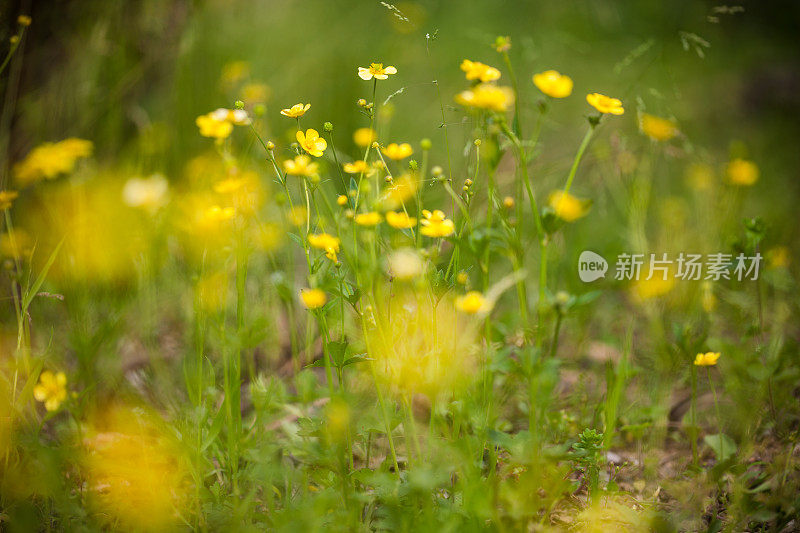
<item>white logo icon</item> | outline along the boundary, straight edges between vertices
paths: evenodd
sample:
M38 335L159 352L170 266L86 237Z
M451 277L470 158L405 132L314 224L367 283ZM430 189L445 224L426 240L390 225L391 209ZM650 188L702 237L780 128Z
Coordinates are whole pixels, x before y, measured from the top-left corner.
M580 254L578 264L578 270L579 278L584 282L592 282L600 278L604 278L608 268L608 262L601 256L594 252L586 250Z

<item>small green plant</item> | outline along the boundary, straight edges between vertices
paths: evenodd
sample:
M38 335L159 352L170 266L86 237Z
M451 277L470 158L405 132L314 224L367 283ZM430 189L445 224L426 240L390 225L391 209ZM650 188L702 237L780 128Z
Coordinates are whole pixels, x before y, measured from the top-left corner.
M569 455L576 467L581 473L583 478L583 483L586 484L590 498L595 498L599 490L599 473L603 463L603 443L604 437L603 433L596 430L586 428L579 436L579 441L572 445Z

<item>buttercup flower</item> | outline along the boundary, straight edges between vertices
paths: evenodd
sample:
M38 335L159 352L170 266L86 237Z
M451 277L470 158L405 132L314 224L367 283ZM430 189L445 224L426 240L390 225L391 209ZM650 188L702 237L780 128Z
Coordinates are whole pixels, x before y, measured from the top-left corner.
M356 129L353 135L353 139L356 145L365 148L370 145L377 140L377 135L375 131L367 127Z
M621 115L624 113L624 109L620 100L615 98L608 97L599 93L590 93L586 98L588 103L600 112L615 115Z
M699 366L715 366L717 363L717 361L722 354L718 352L708 352L706 353L698 353L694 361L694 365Z
M13 202L18 196L18 192L11 190L4 190L0 192L0 210L2 210L10 208Z
M386 214L386 222L392 227L398 229L407 229L415 226L417 222L417 219L409 216L406 212L402 212L388 211Z
M126 182L122 192L123 202L127 205L133 207L154 210L163 205L166 201L169 186L167 181L161 174L155 174L148 178L131 178Z
M465 72L467 80L478 80L482 82L487 82L494 81L500 78L501 74L499 70L495 68L479 62L475 62L465 59L464 59L460 66L461 70Z
M26 15L19 15L17 19L18 24L25 27L30 26L30 25L32 21L31 17Z
M640 120L640 127L643 133L652 139L658 141L666 141L675 137L679 132L676 125L673 121L645 113L642 113Z
M387 259L387 267L390 274L393 278L403 280L408 280L419 276L424 271L424 264L422 259L417 251L411 248L404 248L391 253Z
M567 222L572 222L586 215L589 210L589 206L587 202L579 199L572 195L561 191L554 191L549 195L548 203L558 217Z
M413 154L413 149L409 143L396 144L398 143L391 143L382 149L383 154L393 160L398 161L407 158Z
M365 173L369 169L369 165L365 161L361 160L358 160L351 163L344 163L343 167L345 172L351 174L358 174Z
M281 114L290 118L298 118L304 115L308 110L311 106L311 104L298 103L288 108L281 110Z
M339 206L343 206L347 205L348 201L348 200L347 196L343 195L339 195L337 198L337 203Z
M760 173L756 164L751 161L738 158L733 160L727 165L726 176L729 183L739 186L750 186L756 183L759 178Z
M563 75L554 70L547 70L533 75L533 82L538 89L544 94L553 98L563 98L567 97L571 94L573 87L573 81L569 76Z
M313 156L318 157L322 156L323 153L327 146L325 139L321 138L316 130L312 129L308 129L305 133L299 130L296 134L297 141L304 150Z
M300 293L301 300L306 308L311 310L320 308L326 304L327 298L325 292L319 289L302 289Z
M504 112L508 105L512 104L514 100L514 95L510 88L506 87L499 87L492 84L483 83L457 94L455 98L456 102L464 106L491 110L499 112Z
M326 251L326 255L331 261L338 262L336 254L339 252L340 243L340 239L325 233L319 234L309 234L308 239L309 243L312 247Z
M302 154L297 156L292 160L284 160L283 165L284 169L287 174L295 176L299 176L312 177L318 173L318 164L312 161L309 156Z
M203 213L203 218L206 223L218 223L227 221L231 219L235 216L235 209L232 207L227 207L223 208L218 205L213 205L205 210Z
M465 295L461 296L456 299L455 305L458 310L467 314L475 314L487 309L488 303L482 294L478 291L468 291Z
M424 209L422 213L425 218L421 222L422 227L420 229L421 234L430 237L445 237L451 235L455 230L455 226L452 220L446 218L445 214L440 209L433 212Z
M381 217L379 213L372 211L373 212L362 213L355 216L355 220L356 224L363 226L374 226L381 222Z
M372 63L368 68L360 67L358 69L358 76L363 80L367 81L373 78L380 80L384 80L388 78L388 75L392 75L397 73L397 69L393 66L383 67L383 63Z
M87 157L92 154L93 146L90 141L76 138L69 138L56 143L45 143L33 149L23 160L14 166L14 173L16 181L24 186L44 179L53 179L60 175L72 172L78 159Z
M216 120L221 121L225 120L235 125L242 126L250 125L251 121L247 114L247 112L242 109L238 109L232 110L223 108L219 108L209 114Z
M227 138L233 130L233 124L224 119L220 120L215 117L212 112L208 114L197 117L196 122L202 136L219 139Z
M34 398L38 401L44 403L45 409L52 412L58 409L62 402L66 399L67 395L66 385L67 381L66 375L62 372L54 373L50 371L44 371L40 374L38 384L34 387L33 392Z

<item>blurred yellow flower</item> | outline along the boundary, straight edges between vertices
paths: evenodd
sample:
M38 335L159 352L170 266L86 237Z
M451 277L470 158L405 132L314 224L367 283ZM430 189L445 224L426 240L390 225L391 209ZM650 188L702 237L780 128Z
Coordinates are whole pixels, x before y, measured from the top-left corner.
M362 213L355 216L355 220L356 224L363 226L375 226L381 222L381 218L380 214L374 211L370 211L372 212Z
M382 153L391 159L397 161L407 158L413 154L413 149L409 143L405 143L399 144L395 143L391 143L382 149Z
M16 181L22 185L27 185L43 179L55 179L58 175L72 172L78 159L85 158L91 155L93 147L91 141L75 138L69 138L56 143L45 143L35 148L20 162L14 166L14 173Z
M242 109L231 110L224 108L219 108L210 113L214 119L220 121L225 120L235 125L242 126L250 125L251 121L246 111Z
M660 273L656 273L648 280L649 274L642 274L640 279L636 280L632 287L633 294L640 300L646 300L663 296L668 293L674 288L676 281L672 272L668 272L666 278Z
M67 381L66 375L62 372L54 373L50 371L44 371L40 374L38 384L34 387L33 392L34 398L38 401L44 403L46 411L54 411L58 409L62 402L66 399L67 395L66 385Z
M686 180L689 187L696 191L703 191L711 189L714 182L714 171L710 164L703 163L694 163L688 167L686 173Z
M13 202L18 196L18 192L11 190L4 190L0 192L0 209L4 210L10 208Z
M367 81L373 78L380 80L384 80L388 78L388 75L392 75L397 73L397 69L393 66L383 67L383 63L371 63L368 68L360 67L358 69L358 76L363 80Z
M704 281L701 286L701 305L704 311L708 313L712 312L716 309L717 303L717 299L713 291L713 284L709 281Z
M789 266L791 262L791 253L788 247L784 246L777 246L767 251L766 256L768 267L773 269L780 268L785 268Z
M622 115L624 112L621 100L603 95L599 93L592 93L586 95L587 102L601 113L604 113L616 115Z
M18 15L17 20L18 24L25 27L30 26L30 25L32 21L31 17L26 15Z
M308 309L317 309L325 305L327 301L327 297L324 291L317 289L312 289L308 288L300 290L300 296L304 306Z
M313 156L318 157L322 156L323 153L327 146L325 139L321 138L316 130L312 129L307 129L305 133L299 130L296 134L297 141L304 150Z
M343 167L345 172L351 174L358 174L365 173L369 169L369 165L365 161L361 160L357 160L351 163L344 163Z
M460 66L461 70L465 72L467 80L478 80L482 82L487 82L494 81L500 78L501 74L499 70L495 68L479 62L474 62L470 60L464 59Z
M716 366L717 362L721 355L721 353L717 352L708 352L706 353L698 353L694 361L694 366Z
M462 285L466 285L469 280L469 277L466 271L460 271L457 276L457 282Z
M755 163L751 161L738 158L729 162L726 170L726 174L728 182L734 185L741 186L750 186L756 183L760 174L759 169Z
M308 110L311 106L311 104L298 103L288 108L281 110L280 114L292 118L298 118L304 115Z
M546 95L555 98L563 98L567 97L571 94L573 87L573 81L569 76L563 75L555 70L547 70L533 75L533 82L538 89Z
M455 226L453 221L446 218L445 214L440 210L436 210L432 212L428 210L423 210L422 213L425 218L421 222L420 234L433 238L440 237L445 237L451 235L455 230Z
M396 209L400 207L415 194L418 186L418 181L412 174L407 173L394 180L392 184L385 191L381 199L385 209Z
M223 84L232 87L250 76L250 64L246 61L238 60L227 63L223 67L221 77Z
M340 239L325 233L313 234L308 235L309 244L313 247L325 251L328 258L334 262L338 262L337 254L340 250Z
M456 308L460 311L467 314L474 314L488 310L489 304L480 291L469 291L464 295L457 298L455 302Z
M642 113L640 119L640 127L642 132L653 140L660 141L666 141L671 139L678 135L679 131L676 125L673 121L645 113Z
M419 252L411 248L403 248L391 253L387 259L387 266L389 273L393 278L401 280L409 280L418 276L423 273L424 264Z
M552 192L549 196L548 203L558 217L567 222L573 222L585 216L589 211L589 202L580 199L570 194L560 190Z
M221 120L215 117L213 113L206 114L196 118L196 125L198 126L201 136L219 139L227 138L233 132L233 124L225 119Z
M415 226L417 222L417 219L409 216L406 212L402 212L388 211L386 214L386 222L392 227L398 229L407 229Z
M218 205L214 205L207 208L203 213L203 221L207 223L213 224L227 221L231 219L235 216L235 209L232 207L227 207L223 208Z
M514 95L510 88L506 87L499 87L492 84L483 83L455 95L455 101L461 105L468 107L491 110L499 112L504 112L508 105L512 104L514 100Z
M346 195L339 195L337 198L337 203L339 206L343 206L347 205L348 201L348 199Z
M195 285L195 296L200 307L207 312L217 312L225 309L228 287L228 277L226 272L222 271L217 271L213 272L205 272Z
M249 83L242 88L241 93L243 101L249 104L264 103L268 100L271 92L268 85L261 83Z
M306 155L298 155L292 160L284 160L283 165L284 169L287 174L295 176L302 176L311 177L318 174L318 164L312 161L310 157Z
M148 178L131 178L124 185L122 193L123 202L130 207L141 208L152 211L157 209L165 204L167 199L169 186L167 181L161 174L155 174Z
M510 196L507 196L503 198L503 204L504 208L509 209L509 210L514 208L515 206L515 202L514 198Z
M355 144L361 147L365 148L370 145L377 140L377 133L372 129L367 127L363 127L356 130L353 134L353 139Z

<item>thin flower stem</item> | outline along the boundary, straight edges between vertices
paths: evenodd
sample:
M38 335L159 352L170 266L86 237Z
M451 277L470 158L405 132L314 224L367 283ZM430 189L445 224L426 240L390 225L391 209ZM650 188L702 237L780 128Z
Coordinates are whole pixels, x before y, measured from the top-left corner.
M722 461L725 456L724 453L724 441L722 427L722 419L720 413L717 394L713 382L711 378L711 369L710 365L707 369L707 376L710 387L713 395L716 414L718 427L718 433L720 449L719 454L719 460Z
M590 124L590 126L583 139L573 162L563 191L565 195L569 193L580 162L595 130L595 126Z

